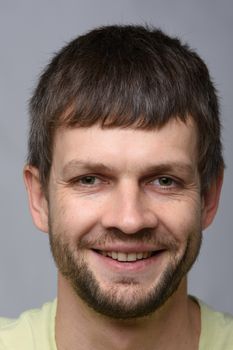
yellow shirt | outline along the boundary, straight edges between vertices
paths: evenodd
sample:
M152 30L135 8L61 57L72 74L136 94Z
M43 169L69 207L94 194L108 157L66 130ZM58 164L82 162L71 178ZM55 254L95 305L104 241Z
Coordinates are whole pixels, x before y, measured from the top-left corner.
M55 336L54 332L55 328L56 300L52 303L47 303L40 309L35 309L24 312L18 319L14 320L0 319L0 350L57 350L55 342Z
M43 306L42 309L37 309L24 312L18 320L13 320L0 318L0 350L56 350L55 337L54 331L55 327L56 301L52 303L48 303ZM199 350L233 350L233 317L229 315L214 311L206 305L200 301L199 301L201 312L201 334L199 344Z

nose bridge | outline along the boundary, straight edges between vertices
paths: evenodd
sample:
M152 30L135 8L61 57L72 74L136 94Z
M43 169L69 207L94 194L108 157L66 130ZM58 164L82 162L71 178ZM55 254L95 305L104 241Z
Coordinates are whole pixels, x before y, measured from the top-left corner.
M123 232L127 234L132 234L137 232L142 229L147 228L153 228L156 224L157 221L155 216L150 209L146 200L143 194L139 184L135 181L126 180L118 184L117 188L114 193L111 203L106 210L104 224L105 227L112 228L114 227L119 229Z

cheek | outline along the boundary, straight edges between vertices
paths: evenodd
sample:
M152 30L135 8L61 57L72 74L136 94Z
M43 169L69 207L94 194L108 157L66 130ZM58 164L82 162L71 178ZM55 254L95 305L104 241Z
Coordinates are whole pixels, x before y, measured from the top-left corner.
M174 201L160 208L159 215L161 225L178 241L183 242L181 241L186 241L189 236L193 233L201 230L201 209L200 204L198 199L193 199L189 200L180 200Z
M69 196L65 194L61 194L56 198L54 197L50 207L50 216L53 227L53 232L67 232L66 234L70 237L74 237L81 236L86 234L94 228L97 224L101 216L102 209L102 205L97 200L93 199L86 199L75 196Z

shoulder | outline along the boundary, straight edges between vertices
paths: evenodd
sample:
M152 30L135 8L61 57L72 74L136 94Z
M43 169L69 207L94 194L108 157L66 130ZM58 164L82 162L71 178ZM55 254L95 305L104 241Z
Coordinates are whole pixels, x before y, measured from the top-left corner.
M229 314L220 312L214 310L209 306L202 302L203 301L197 300L200 306L201 312L201 330L200 345L199 349L202 350L207 349L218 350L222 349L227 350L233 350L233 316Z
M55 350L54 331L54 325L56 309L56 301L51 303L47 303L40 309L35 309L24 312L18 319L8 319L0 318L0 350L7 350L14 349L21 350L53 349Z

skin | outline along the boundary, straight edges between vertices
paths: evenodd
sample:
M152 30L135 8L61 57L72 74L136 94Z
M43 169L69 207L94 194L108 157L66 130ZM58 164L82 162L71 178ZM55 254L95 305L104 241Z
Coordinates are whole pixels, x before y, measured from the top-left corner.
M52 249L55 241L59 244L57 254L55 247L53 253L59 269L58 284L58 304L56 322L56 338L58 349L109 349L198 349L200 330L200 313L197 304L187 296L186 274L198 254L202 232L212 221L216 213L221 187L222 175L212 183L205 195L201 195L200 178L198 172L197 137L195 125L190 118L186 124L178 120L172 120L159 130L148 131L116 128L104 130L97 126L86 128L59 129L56 133L54 143L53 158L47 194L42 191L37 169L30 166L25 167L25 181L28 191L31 212L35 223L40 230L50 233ZM173 271L181 264L179 280L168 297L150 313L132 318L129 312L121 319L117 319L104 312L88 306L81 293L77 282L69 271L69 264L64 263L65 257L59 258L63 252L60 248L65 246L70 253L75 267L85 266L91 274L103 296L114 301L117 306L124 305L123 310L134 310L164 282L165 271ZM119 262L96 252L101 251L136 252L159 251L156 257L129 263Z

